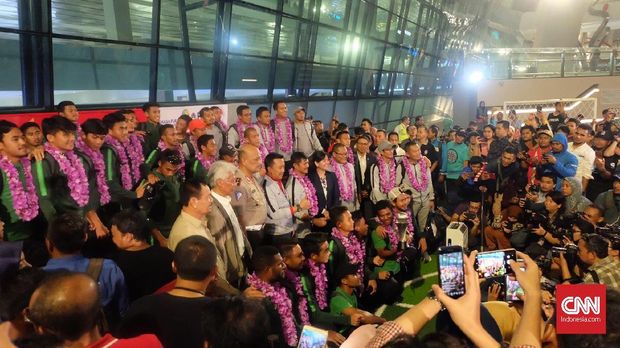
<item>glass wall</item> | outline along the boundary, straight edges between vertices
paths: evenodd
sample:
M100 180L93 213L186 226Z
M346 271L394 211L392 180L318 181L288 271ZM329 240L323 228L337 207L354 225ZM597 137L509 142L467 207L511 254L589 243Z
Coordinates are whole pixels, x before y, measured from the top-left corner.
M49 110L59 101L69 99L79 104L82 108L138 104L148 100L169 104L241 102L257 105L281 99L316 109L317 117L325 118L345 111L349 117L368 117L383 123L427 108L426 104L436 96L451 93L450 70L459 65L444 52L451 25L446 14L455 5L453 0L392 0L196 0L50 0L32 1L0 0L0 59L6 72L0 80L0 111Z

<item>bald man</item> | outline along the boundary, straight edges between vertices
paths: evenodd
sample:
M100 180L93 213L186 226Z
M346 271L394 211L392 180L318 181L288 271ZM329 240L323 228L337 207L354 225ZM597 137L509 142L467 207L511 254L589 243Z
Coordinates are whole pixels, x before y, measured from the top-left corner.
M47 278L34 292L30 300L26 316L34 325L37 333L52 335L61 342L60 346L73 347L113 347L117 348L136 347L158 348L163 347L155 335L143 335L128 339L117 339L108 333L102 337L97 326L101 308L97 285L95 281L87 275L82 273L64 272Z
M256 174L260 172L262 165L260 153L258 148L250 144L244 144L239 148L238 153L239 169L237 173L238 184L235 188L232 197L232 204L235 211L246 228L249 240L253 248L257 247L262 241L262 232L246 227L251 226L262 226L265 222L267 216L266 201L264 192L256 178Z

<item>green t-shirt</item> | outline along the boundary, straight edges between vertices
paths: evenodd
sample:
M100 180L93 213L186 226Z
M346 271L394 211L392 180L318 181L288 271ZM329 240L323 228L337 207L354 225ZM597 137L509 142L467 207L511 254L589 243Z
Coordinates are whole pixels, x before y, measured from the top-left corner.
M392 247L389 242L389 237L382 238L377 234L376 229L372 231L371 236L372 241L374 249L383 249L392 250ZM391 272L396 275L400 270L400 263L395 260L386 260L381 267L375 267L373 273L376 273L382 271L386 271Z
M358 305L356 296L353 294L349 295L339 287L332 293L332 296L330 302L330 312L333 314L337 314L341 315L343 311L348 308L357 308Z
M458 179L462 172L464 168L464 162L469 160L469 150L468 146L464 143L460 144L453 142L448 142L444 147L442 153L442 165L441 172L446 174L447 179Z

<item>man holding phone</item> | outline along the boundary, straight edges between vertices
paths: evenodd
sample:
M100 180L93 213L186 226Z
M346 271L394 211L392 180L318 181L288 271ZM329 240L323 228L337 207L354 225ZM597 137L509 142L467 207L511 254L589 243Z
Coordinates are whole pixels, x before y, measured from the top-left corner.
M576 175L578 165L578 161L577 157L568 151L568 144L566 136L562 133L558 133L552 138L551 145L552 150L551 153L547 153L543 156L542 165L542 170L544 171L548 170L554 172L559 180L557 180L556 186L556 190L560 190L562 180L566 177L572 177Z

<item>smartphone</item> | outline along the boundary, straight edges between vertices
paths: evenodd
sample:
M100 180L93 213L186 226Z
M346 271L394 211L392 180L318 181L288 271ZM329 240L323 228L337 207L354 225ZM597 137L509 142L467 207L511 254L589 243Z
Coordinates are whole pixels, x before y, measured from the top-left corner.
M308 325L304 325L301 334L297 348L322 348L327 347L327 340L328 332L324 330Z
M505 275L505 302L522 302L518 295L524 296L524 291L515 277L510 275ZM525 271L525 267L520 267L521 271Z
M516 249L505 249L503 250L491 251L478 253L475 260L474 267L478 274L479 278L500 277L513 273L509 263L510 260L516 260Z
M453 245L455 246L450 246L440 247L438 253L439 284L445 293L452 298L458 298L465 294L464 264L463 259L463 251L461 246Z

